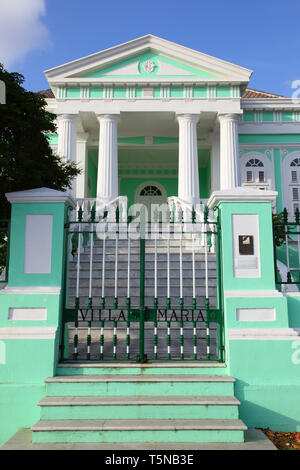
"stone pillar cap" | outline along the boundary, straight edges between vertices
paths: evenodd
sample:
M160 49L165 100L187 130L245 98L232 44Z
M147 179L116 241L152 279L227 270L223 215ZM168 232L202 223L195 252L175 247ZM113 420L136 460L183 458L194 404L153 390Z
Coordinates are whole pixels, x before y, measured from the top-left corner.
M276 198L278 194L276 191L267 190L263 190L253 189L245 187L238 187L230 189L222 190L213 192L210 197L207 204L210 209L216 206L223 202L251 202L255 203L260 202L260 203L273 202Z
M10 203L49 203L58 202L69 203L73 208L76 205L74 199L66 192L51 189L49 188L43 187L34 189L7 193L5 195Z

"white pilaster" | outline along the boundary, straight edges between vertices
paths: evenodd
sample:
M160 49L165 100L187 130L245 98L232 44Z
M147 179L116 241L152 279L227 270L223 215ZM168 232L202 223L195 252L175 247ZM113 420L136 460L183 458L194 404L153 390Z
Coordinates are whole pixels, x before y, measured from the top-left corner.
M199 182L198 159L197 136L196 126L200 115L188 114L184 114L182 115L178 115L177 118L179 125L179 152L178 175L178 197L187 203L193 205L197 205L199 202Z
M98 167L97 190L97 199L102 201L103 203L107 203L118 196L118 155L117 132L118 115L99 115L98 119L100 127L99 146Z
M87 191L88 171L88 150L87 145L89 134L87 133L77 133L77 143L76 154L78 167L83 171L78 175L76 179L76 198L83 198L88 197Z
M220 189L223 190L234 188L240 186L239 156L238 127L239 118L237 114L219 114L220 128Z

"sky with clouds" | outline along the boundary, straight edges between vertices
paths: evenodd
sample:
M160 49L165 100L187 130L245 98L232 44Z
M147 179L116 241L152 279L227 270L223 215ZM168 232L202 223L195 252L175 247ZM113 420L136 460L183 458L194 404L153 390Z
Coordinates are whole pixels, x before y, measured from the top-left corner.
M186 0L182 3L171 0L113 0L109 2L101 0L0 0L0 60L9 71L15 71L24 74L26 88L35 91L48 87L43 71L53 67L146 34L153 34L250 69L254 71L250 86L255 88L289 96L293 93L291 86L293 80L300 80L300 31L299 27L300 7L300 0L253 0L249 3L238 0L215 0L211 2L204 0Z

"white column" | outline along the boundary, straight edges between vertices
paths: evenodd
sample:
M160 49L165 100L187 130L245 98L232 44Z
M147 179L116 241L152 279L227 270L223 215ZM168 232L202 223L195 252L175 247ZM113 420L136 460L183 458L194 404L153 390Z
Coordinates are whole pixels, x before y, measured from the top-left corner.
M78 175L76 179L76 198L83 198L88 197L88 189L87 185L88 181L88 160L87 162L88 156L87 145L89 134L87 133L77 133L77 147L76 152L78 168L82 170L81 174Z
M215 191L220 189L220 133L219 128L218 130L212 133L211 134L211 194L214 190Z
M179 152L178 175L178 197L187 203L193 205L199 204L199 180L198 159L197 136L196 126L200 115L188 114L183 115L178 115L177 118L179 125Z
M220 127L220 190L231 189L240 186L239 154L238 127L239 117L235 114L226 114L222 115L219 115Z
M58 155L65 161L76 161L76 120L75 122L76 115L68 114L63 115L58 115Z
M117 132L118 115L99 115L98 119L100 127L99 146L98 166L97 189L97 199L101 200L104 204L112 200L118 196L118 155Z

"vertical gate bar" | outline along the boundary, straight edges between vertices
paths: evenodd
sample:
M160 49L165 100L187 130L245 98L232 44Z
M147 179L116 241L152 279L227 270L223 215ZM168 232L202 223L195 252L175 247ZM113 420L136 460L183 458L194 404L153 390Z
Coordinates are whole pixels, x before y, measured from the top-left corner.
M154 358L156 361L158 356L157 353L158 338L157 331L157 321L154 321L154 336L153 340L154 348Z
M183 360L184 360L184 332L183 327L184 325L183 321L180 321L180 359Z
M193 291L192 308L195 309L196 309L196 285L195 260L195 236L193 233L192 238L193 242L192 257L192 267L193 285Z
M145 317L144 319L145 297L145 238L141 232L140 241L140 303L140 307L139 330L139 360L142 364L145 360L144 347L144 323Z
M118 246L119 238L118 229L116 232L115 257L115 277L114 296L114 308L117 309L118 307L118 265Z
M210 360L210 327L209 320L207 317L206 326L206 338L207 354L206 356L207 360ZM208 316L208 311L207 314Z
M182 239L183 235L182 230L182 222L181 220L181 224L180 241L180 307L182 310L184 306L183 295L183 270L182 251Z
M155 250L154 257L154 308L157 308L158 306L157 286L157 234L155 231L154 238L155 236L154 243L154 252Z
M117 349L117 321L114 321L113 325L113 359L116 360L117 358L116 347Z
M88 321L88 326L87 343L87 360L90 360L91 344L91 321Z
M102 309L105 308L105 268L106 250L106 237L104 232L103 245L102 264L102 283L101 294L102 292L101 307Z
M220 312L219 319L219 349L220 347L219 355L220 361L223 362L225 353L224 346L223 318L223 294L222 285L223 287L222 278L222 274L221 261L222 257L221 246L221 229L220 220L219 209L217 209L217 213L215 225L215 230L217 233L217 265L218 287L218 308Z
M89 275L89 291L88 308L92 308L92 292L93 272L93 258L94 238L94 225L93 223L91 227L90 240L90 256Z
M168 238L167 243L167 301L166 308L169 309L171 308L170 288L170 222L169 225L169 230L167 234Z
M168 360L171 360L171 333L170 329L171 323L169 320L167 323L167 354Z
M75 322L75 326L74 343L74 348L73 359L76 360L77 360L78 354L78 320L76 320Z
M129 360L130 358L130 321L127 321L126 326L127 327L126 332L126 359Z
M80 258L81 252L80 254L81 246L81 235L82 237L81 230L81 223L79 223L78 230L78 238L77 257L77 264L76 283L76 292L75 307L78 308L79 308L79 297L80 279Z
M286 255L287 261L287 280L285 281L289 282L291 276L290 273L290 261L289 252L288 233L288 213L286 209L284 209L284 213L285 235Z
M197 360L197 323L195 322L193 322L193 354L194 360Z
M131 254L131 244L130 235L128 231L128 258L127 265L128 263L127 270L127 305L129 304L130 306L130 272Z
M104 350L104 322L105 321L101 320L100 325L101 329L100 330L100 360L103 360L104 354L103 356Z

